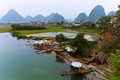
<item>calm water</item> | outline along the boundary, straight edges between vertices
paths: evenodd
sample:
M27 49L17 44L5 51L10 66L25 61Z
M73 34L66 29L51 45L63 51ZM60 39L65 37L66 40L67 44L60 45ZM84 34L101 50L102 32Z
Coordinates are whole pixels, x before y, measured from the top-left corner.
M57 59L55 54L48 54L50 55L44 54L39 54L41 55L36 54L32 47L28 46L25 45L31 43L26 41L28 40L22 40L24 39L17 40L17 38L16 37L12 37L10 33L0 33L0 80L83 80L81 76L70 75L68 76L62 76L58 73L61 71L71 70L70 69L70 67L66 64L62 62L58 62L60 61ZM31 42L33 42L32 40Z
M64 34L66 37L71 38L75 38L77 34L77 32L71 32L73 33L67 32L47 32L45 33L34 34L26 35L29 36L33 36L46 37L54 37L59 34ZM94 39L90 36L92 35L85 34L84 37L86 39L89 41L94 41Z

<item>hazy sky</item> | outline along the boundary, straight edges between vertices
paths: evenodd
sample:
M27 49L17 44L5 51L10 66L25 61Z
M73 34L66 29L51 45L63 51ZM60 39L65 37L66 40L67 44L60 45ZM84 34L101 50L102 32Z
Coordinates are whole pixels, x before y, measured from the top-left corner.
M103 6L105 10L105 11L108 15L108 12L112 10L115 11L119 8L117 8L118 4L120 4L120 0L0 0L0 17L1 17L6 14L6 11L7 13L9 9L15 9L20 14L24 17L28 15L34 16L38 14L40 14L44 16L46 16L53 12L58 13L62 15L66 18L75 18L79 13L84 12L88 15L89 15L90 11L97 5L99 4Z

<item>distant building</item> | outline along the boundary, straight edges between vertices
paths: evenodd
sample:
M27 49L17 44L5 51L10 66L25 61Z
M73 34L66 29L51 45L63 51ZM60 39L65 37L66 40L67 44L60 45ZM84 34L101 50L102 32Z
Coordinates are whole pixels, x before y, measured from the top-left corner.
M35 22L31 21L30 24L32 26L36 26L37 24L37 22Z
M72 26L80 26L82 24L78 23L72 23Z

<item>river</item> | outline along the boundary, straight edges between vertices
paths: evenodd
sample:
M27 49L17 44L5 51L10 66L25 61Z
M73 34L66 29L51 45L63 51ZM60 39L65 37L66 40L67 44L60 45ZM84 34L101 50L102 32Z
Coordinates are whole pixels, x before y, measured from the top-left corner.
M0 80L84 80L84 77L80 75L74 75L62 76L59 74L61 70L62 71L67 71L71 69L70 66L59 60L54 53L47 55L49 54L39 54L39 55L35 53L35 50L31 47L26 45L35 42L32 40L29 42L28 43L26 39L19 39L19 40L15 37L12 36L11 33L0 33Z
M44 33L34 34L26 35L28 36L32 36L45 37L54 37L59 34L62 34L68 38L75 38L78 33L76 32L46 32ZM95 41L92 37L91 35L85 34L84 33L84 38L88 40L89 41Z

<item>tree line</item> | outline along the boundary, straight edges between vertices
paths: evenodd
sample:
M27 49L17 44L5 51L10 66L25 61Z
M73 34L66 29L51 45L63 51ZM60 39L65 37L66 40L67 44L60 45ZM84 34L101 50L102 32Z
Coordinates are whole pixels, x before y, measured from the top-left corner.
M42 26L37 26L25 25L16 24L12 24L11 26L13 30L42 30L47 28Z

